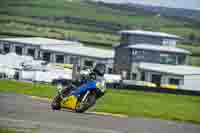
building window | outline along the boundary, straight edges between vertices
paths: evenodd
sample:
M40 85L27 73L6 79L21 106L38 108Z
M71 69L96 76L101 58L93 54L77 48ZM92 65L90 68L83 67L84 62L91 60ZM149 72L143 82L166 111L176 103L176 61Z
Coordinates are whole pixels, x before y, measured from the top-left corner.
M186 55L179 55L178 58L178 64L182 65L186 64Z
M56 55L56 63L64 63L64 55Z
M23 51L22 47L18 46L16 46L15 49L16 54L21 55L22 55L22 49Z
M141 72L141 79L140 77L141 81L145 81L145 72Z
M144 55L145 52L147 52L143 50L133 49L132 54L135 55Z
M167 54L160 54L160 63L163 64L167 64L167 60L168 56Z
M123 70L121 71L122 79L127 79L127 71L126 70Z
M121 37L121 43L125 43L123 44L129 43L129 41L130 35L128 34L122 34Z
M10 51L10 45L6 44L4 44L3 49L4 53L9 53Z
M137 78L137 74L136 73L132 73L132 80L136 80Z
M180 85L180 79L170 78L169 80L169 84L176 85Z
M177 63L177 59L176 55L169 55L168 58L168 64L176 65Z
M144 50L140 50L134 49L132 52L133 56L134 54L134 59L142 61L143 59L144 61L144 57L145 51Z
M113 73L113 69L112 68L108 68L108 74L112 74Z
M133 49L132 52L133 55L137 55L137 50Z
M74 57L70 57L70 64L78 64L78 57L72 56Z
M38 59L41 59L41 53L42 52L38 51Z
M151 79L152 83L154 83L158 86L160 86L161 82L161 77L162 79L161 75L157 74L152 74L152 81Z
M176 45L176 40L170 39L163 39L163 45L175 47Z
M51 57L51 53L47 52L44 52L43 55L43 60L49 62L50 62Z
M93 66L94 62L94 61L89 60L85 60L84 62L84 66L91 67Z
M177 60L176 55L162 54L160 54L160 63L163 64L169 64L173 65L177 64Z
M27 55L30 56L32 56L34 59L35 55L35 49L33 49L29 48L27 51Z

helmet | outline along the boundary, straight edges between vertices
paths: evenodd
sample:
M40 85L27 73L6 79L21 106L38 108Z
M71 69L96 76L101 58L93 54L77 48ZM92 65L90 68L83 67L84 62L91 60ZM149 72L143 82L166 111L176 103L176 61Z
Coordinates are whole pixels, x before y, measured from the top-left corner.
M105 64L99 63L100 64L96 64L95 68L92 70L99 76L104 76L106 69L106 68Z

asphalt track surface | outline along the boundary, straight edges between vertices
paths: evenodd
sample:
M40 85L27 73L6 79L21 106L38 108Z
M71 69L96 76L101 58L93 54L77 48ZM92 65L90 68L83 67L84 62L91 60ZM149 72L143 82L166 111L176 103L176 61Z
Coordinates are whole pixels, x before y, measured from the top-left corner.
M122 118L110 116L97 115L88 113L83 114L79 114L66 111L53 111L50 109L49 102L33 99L27 96L18 95L12 94L4 94L0 93L0 128L14 128L26 130L29 129L37 129L37 132L46 133L106 133L200 133L200 125L191 124L187 123L181 123L162 120L153 119L137 118Z

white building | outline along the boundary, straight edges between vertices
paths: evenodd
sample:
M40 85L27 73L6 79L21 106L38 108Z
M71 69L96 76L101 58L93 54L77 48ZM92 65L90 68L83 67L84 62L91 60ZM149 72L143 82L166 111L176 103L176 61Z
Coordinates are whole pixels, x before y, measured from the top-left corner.
M158 86L171 85L176 86L180 89L199 90L200 92L200 68L194 67L188 65L190 52L186 50L176 47L177 42L182 38L175 35L159 32L146 31L138 30L126 30L120 32L121 36L121 40L120 44L115 49L115 57L114 62L115 66L114 70L116 74L121 74L123 77L123 79L146 82L154 83Z
M78 42L69 41L63 40L52 39L36 37L21 37L19 38L8 38L0 39L0 50L2 54L5 54L10 52L14 52L19 55L29 55L36 59L44 60L50 62L57 63L72 64L76 64L80 66L81 67L88 66L93 66L97 63L105 63L107 68L107 72L111 74L113 66L114 50L106 50L95 48L88 47Z
M139 63L138 66L139 71L143 73L143 75L141 75L144 79L144 81L161 84L162 85L177 85L177 88L187 90L191 90L200 91L200 68L186 65L167 65L163 64L147 63Z

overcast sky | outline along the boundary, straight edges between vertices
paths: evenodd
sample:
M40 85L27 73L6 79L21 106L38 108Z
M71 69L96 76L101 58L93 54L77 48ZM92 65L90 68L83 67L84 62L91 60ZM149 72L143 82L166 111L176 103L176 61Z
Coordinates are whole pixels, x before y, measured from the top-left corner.
M180 8L192 9L196 9L200 10L200 0L97 0L95 1L100 1L115 2L130 2L135 3L146 4L150 5L163 6L171 7Z

